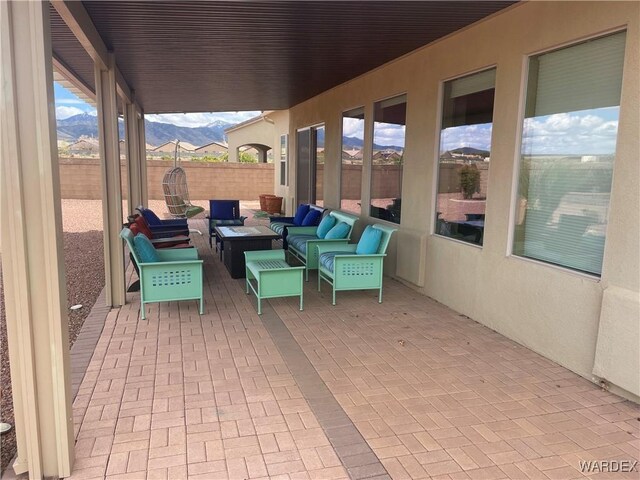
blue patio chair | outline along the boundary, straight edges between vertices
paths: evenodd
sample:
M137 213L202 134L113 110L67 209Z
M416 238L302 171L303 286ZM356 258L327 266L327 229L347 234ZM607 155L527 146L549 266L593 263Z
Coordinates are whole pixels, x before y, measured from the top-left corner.
M358 244L320 244L316 247L318 258L318 291L320 291L322 279L332 285L332 304L336 305L336 291L376 289L380 292L378 302L382 304L383 268L383 262L391 236L397 229L378 224L366 227Z
M173 227L177 229L183 228L188 229L187 219L172 219L162 220L150 209L140 205L136 209L145 219L150 228L167 227Z
M209 221L209 243L211 248L213 248L213 241L215 238L215 246L220 255L221 260L224 244L216 235L214 230L216 226L243 226L247 217L240 215L240 209L239 200L209 200L210 212L207 217Z
M199 300L199 313L203 315L203 261L198 258L198 251L194 248L156 250L144 235L138 234L135 239L130 229L124 227L120 235L126 243L138 268L140 281L141 303L141 319L146 320L145 304L150 303L185 300Z

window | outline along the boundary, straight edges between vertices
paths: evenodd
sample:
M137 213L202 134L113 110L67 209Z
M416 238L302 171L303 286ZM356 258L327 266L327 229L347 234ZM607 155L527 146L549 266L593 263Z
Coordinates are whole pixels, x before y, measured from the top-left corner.
M324 151L325 129L324 124L313 129L316 134L313 136L315 147L315 204L322 206L324 205L324 192L323 188L325 155Z
M492 69L449 81L444 84L442 119L439 153L435 234L482 246L485 223L485 210L491 150L491 139L495 86L496 69Z
M617 33L530 58L528 85L522 141L517 204L513 249L513 254L596 275L601 273L616 142L624 52L625 33Z
M406 94L374 103L374 124L372 158L370 216L399 224L401 215L403 158L405 142L406 108Z
M361 212L361 186L363 159L364 131L364 108L358 108L343 113L342 126L342 148L340 206L341 210L355 213L359 215Z
M288 153L288 134L284 134L280 136L280 185L285 187L288 183L287 161Z
M324 124L312 127L308 127L297 131L296 196L298 203L313 203L323 205L323 189L322 176L318 179L318 172L322 175L324 165L324 137L325 129ZM317 164L322 161L322 165Z

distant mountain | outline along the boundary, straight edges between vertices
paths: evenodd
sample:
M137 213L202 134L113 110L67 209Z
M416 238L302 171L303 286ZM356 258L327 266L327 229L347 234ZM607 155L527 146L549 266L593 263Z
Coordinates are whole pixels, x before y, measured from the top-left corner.
M204 127L182 127L176 125L145 120L146 134L146 142L151 145L158 146L172 140L179 139L197 146L201 146L216 141L225 142L224 130L234 124L222 121L216 121ZM83 136L97 137L98 133L97 117L84 113L57 121L58 139L69 141L75 141ZM124 122L120 118L119 125L120 137L124 139Z
M151 145L158 146L170 141L177 139L199 147L214 142L226 142L224 130L235 124L219 120L202 127L184 127L172 124L157 122L145 120L146 132L146 142ZM98 133L97 116L84 113L57 121L57 127L58 139L70 142L76 141L82 136L97 137ZM344 136L343 141L344 148L363 148L363 140L358 138ZM387 146L374 144L374 150L393 150L400 151L404 148L397 146ZM324 147L324 130L319 130L318 147ZM119 126L120 138L124 139L124 121L119 118Z
M362 138L343 136L343 149L356 148L361 150L364 146L364 142ZM374 150L390 150L401 151L405 149L401 146L389 145L384 145L374 144L373 147Z
M490 156L490 152L485 150L482 150L470 147L463 147L452 150L451 149L451 153L466 155L476 155L484 157L486 157Z

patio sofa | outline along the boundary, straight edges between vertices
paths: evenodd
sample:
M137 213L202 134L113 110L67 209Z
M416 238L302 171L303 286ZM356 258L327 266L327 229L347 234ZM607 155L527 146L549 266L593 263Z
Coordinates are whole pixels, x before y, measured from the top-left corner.
M318 268L318 260L317 245L348 244L354 226L359 218L353 215L342 212L337 210L333 210L326 216L322 220L318 226L312 227L301 227L293 226L287 227L288 233L288 250L289 254L299 260L305 267L305 277L308 281L309 270L314 270Z
M378 301L382 304L383 268L383 262L392 234L398 229L379 224L368 225L357 244L321 244L316 247L319 260L318 275L318 291L320 291L323 279L332 286L332 304L336 305L336 291L357 290L379 290Z
M300 204L297 209L295 216L290 217L276 216L269 217L270 223L269 228L278 234L282 236L283 242L283 248L287 249L288 245L287 241L288 227L297 226L317 226L327 210L323 207L312 204Z

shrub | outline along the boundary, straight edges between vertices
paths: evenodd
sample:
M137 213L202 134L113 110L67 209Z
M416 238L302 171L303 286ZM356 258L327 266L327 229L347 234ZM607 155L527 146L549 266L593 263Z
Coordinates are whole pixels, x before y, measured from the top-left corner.
M461 168L460 173L460 182L461 190L464 199L472 199L474 193L480 193L480 173L475 165L466 165Z

